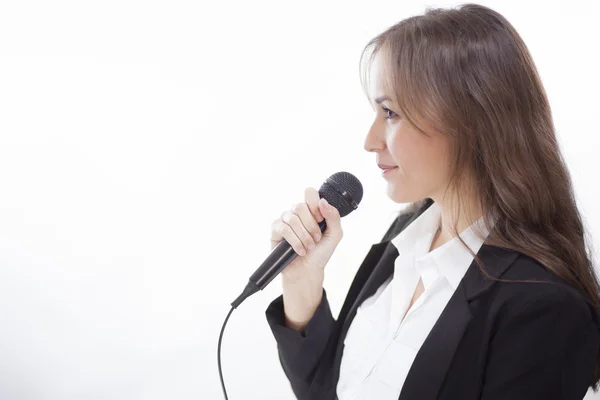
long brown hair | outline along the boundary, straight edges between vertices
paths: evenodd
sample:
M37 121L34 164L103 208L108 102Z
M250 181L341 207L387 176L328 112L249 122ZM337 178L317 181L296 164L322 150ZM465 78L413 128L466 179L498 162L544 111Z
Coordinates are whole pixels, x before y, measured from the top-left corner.
M422 133L427 134L419 125L419 120L424 120L437 131L450 136L453 142L450 170L452 174L448 188L462 206L458 181L469 175L476 188L485 226L492 228L484 243L518 251L536 260L579 291L600 312L600 285L594 271L591 241L577 206L570 176L558 145L547 95L527 47L512 25L499 13L484 6L470 3L447 9L428 8L425 13L402 20L371 40L364 49L360 59L363 87L368 93L368 72L364 62L367 51L371 50L368 67L381 49L385 49L396 103L406 119ZM479 259L458 235L455 220L454 232L473 255L485 275L489 277ZM594 389L598 388L600 377L600 360L599 356L594 377Z

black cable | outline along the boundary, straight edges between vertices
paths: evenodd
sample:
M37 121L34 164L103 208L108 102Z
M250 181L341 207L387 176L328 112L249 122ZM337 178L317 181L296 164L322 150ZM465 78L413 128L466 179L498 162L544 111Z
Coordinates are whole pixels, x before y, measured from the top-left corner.
M229 318L235 307L232 306L223 324L220 334L218 342L218 348L217 352L218 362L218 367L221 384L225 400L228 400L228 398L223 379L221 364L221 344L224 331L226 325Z
M228 398L224 382L222 373L221 360L221 346L223 334L227 323L229 318L233 311L235 309L247 298L258 291L260 288L256 284L251 281L250 280L243 291L231 304L231 308L224 322L219 336L217 354L218 365L219 375L224 396L225 400L228 400Z

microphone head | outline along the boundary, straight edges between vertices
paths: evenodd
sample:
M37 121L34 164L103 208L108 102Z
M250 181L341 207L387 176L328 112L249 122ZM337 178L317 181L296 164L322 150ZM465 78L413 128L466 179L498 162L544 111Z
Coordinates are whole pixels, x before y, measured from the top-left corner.
M346 172L337 172L329 177L322 185L318 191L321 198L325 198L329 204L337 209L342 218L357 208L363 196L363 188L361 183L353 174Z

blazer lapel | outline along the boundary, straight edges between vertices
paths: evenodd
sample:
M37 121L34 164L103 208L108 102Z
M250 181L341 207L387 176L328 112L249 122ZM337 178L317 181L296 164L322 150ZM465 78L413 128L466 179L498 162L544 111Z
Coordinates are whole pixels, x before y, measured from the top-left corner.
M338 321L342 321L335 343L334 352L333 369L334 381L338 381L345 337L357 309L363 300L375 293L377 289L393 272L394 261L398 254L395 246L388 241L373 245L369 253L375 260L374 267L370 267L371 272L362 288L358 287L359 291L354 301L348 302L349 306L345 315L341 315L345 311L343 306Z
M470 309L460 284L457 289L419 350L415 358L403 385L399 400L411 399L428 400L436 399L436 397L457 347L472 317Z
M465 275L418 352L409 371L398 400L411 400L416 399L423 400L436 399L459 343L472 318L471 301L484 293L493 285L494 281L487 278L482 274L474 259ZM483 244L478 254L488 273L493 278L497 278L503 274L518 256L517 252Z
M348 315L355 312L357 304L360 298L364 298L365 294L373 290L372 285L381 280L383 276L388 274L388 268L382 265L381 261L384 256L390 257L389 251L388 240L372 245L363 262L359 268L355 277L351 285L345 300L338 316L338 321L343 321L341 331L342 333L348 324Z

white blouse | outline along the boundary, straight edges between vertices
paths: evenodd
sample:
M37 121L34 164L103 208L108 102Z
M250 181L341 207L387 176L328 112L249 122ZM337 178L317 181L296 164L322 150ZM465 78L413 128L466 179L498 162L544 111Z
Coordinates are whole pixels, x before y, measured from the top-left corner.
M381 285L375 293L360 305L345 338L339 378L336 389L339 400L360 399L397 400L415 356L474 259L456 237L429 253L433 238L440 224L440 207L435 202L391 241L400 252L395 262L393 276ZM474 235L473 226L483 221L481 217L461 233L461 237L474 253L478 252L483 242ZM420 277L425 290L406 313ZM488 232L482 224L482 230L487 236Z

